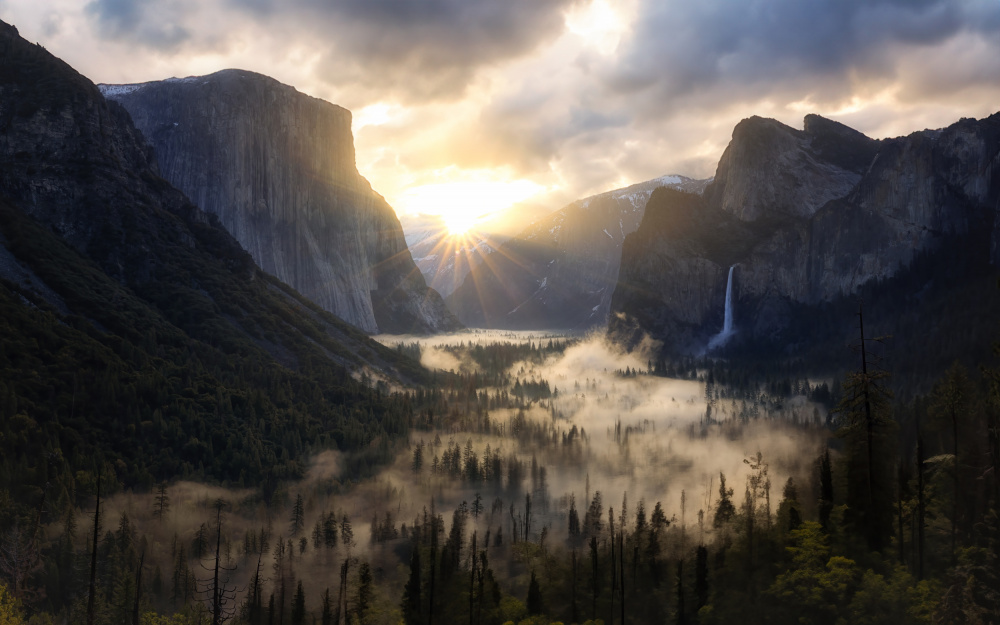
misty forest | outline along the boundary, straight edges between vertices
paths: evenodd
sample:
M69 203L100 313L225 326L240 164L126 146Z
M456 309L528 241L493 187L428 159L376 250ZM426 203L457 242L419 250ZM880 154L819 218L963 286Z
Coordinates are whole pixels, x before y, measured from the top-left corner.
M98 85L0 21L0 625L398 625L998 623L1000 615L1000 114L895 138L873 139L839 122L808 114L801 129L755 116L738 123L711 179L666 176L572 202L515 233L482 241L408 232L355 166L350 112L243 69L139 84Z

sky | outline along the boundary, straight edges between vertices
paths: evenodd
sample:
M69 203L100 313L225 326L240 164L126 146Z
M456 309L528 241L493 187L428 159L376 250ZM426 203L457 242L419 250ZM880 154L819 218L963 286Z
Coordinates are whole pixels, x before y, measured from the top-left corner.
M358 169L403 217L418 213L443 213L456 231L482 214L498 215L516 203L520 221L559 208L572 200L667 174L711 177L736 123L752 115L770 116L799 129L806 113L820 113L879 139L947 125L963 117L983 117L1000 110L1000 0L487 0L13 0L0 0L0 17L96 82L122 83L207 74L230 66L259 72L352 110Z

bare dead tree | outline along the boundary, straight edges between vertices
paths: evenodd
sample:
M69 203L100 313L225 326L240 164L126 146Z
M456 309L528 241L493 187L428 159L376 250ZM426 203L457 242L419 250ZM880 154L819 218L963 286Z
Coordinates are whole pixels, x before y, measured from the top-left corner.
M262 596L263 598L263 585L265 581L261 577L261 572L263 551L258 551L258 560L254 574L250 580L247 595L242 609L243 613L243 620L249 625L261 625L261 619L263 607Z
M337 613L335 619L336 623L349 623L348 600L348 577L351 558L347 557L344 561L341 567L340 589L339 591ZM343 621L341 621L341 615L343 615Z
M21 530L19 525L15 524L4 536L0 544L0 569L13 583L12 593L16 597L21 597L23 590L23 584L30 570L37 559L37 549L31 536Z
M232 572L236 570L236 565L228 566L224 565L221 560L221 543L222 511L225 507L227 502L219 498L215 503L217 515L216 524L216 545L214 561L212 568L201 565L204 570L213 572L211 580L197 580L205 586L199 592L203 596L202 601L210 601L210 612L212 616L212 625L220 625L232 619L236 614L236 596L238 591L236 587L229 585Z

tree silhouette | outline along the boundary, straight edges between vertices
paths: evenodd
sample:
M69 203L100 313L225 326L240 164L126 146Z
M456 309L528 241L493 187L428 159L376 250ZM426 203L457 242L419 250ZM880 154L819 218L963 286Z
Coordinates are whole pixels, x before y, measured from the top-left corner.
M222 511L227 505L226 501L219 499L213 504L216 509L216 535L214 561L211 569L201 564L204 570L213 572L210 580L199 580L202 586L198 593L210 603L210 613L212 617L212 625L220 625L232 619L236 614L236 603L237 587L229 585L231 572L236 570L236 566L227 566L222 563L221 545L222 527Z

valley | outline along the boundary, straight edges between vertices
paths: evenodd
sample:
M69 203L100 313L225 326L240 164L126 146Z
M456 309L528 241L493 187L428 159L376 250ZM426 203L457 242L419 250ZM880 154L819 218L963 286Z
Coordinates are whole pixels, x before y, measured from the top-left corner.
M0 625L128 623L132 625L563 624L988 623L1000 616L1000 375L997 363L1000 299L1000 113L896 137L871 138L837 121L809 113L797 129L771 118L750 116L736 125L711 178L670 174L589 195L502 232L446 232L445 214L400 217L357 168L354 113L259 73L232 69L200 76L99 85L0 21ZM596 127L615 127L613 118L584 116Z

